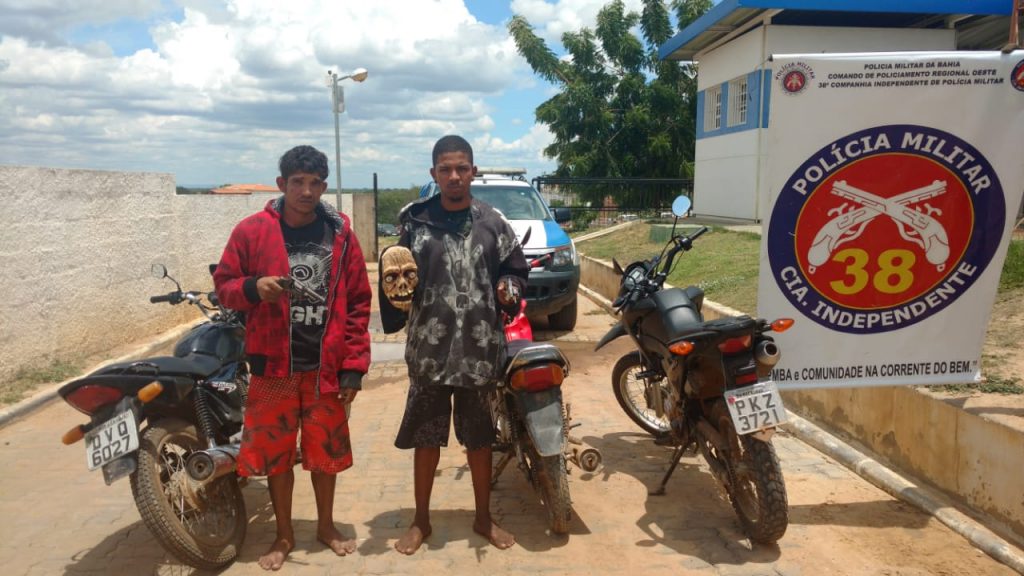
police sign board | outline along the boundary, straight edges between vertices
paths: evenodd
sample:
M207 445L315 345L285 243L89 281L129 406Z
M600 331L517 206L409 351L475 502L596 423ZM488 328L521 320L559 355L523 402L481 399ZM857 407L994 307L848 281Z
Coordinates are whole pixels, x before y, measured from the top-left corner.
M858 386L967 383L980 380L980 357L985 331L1024 184L1021 137L1024 132L1024 51L1007 54L995 52L926 52L774 56L768 163L770 214L763 237L759 291L759 316L796 318L795 328L777 337L785 354L772 375L783 389Z

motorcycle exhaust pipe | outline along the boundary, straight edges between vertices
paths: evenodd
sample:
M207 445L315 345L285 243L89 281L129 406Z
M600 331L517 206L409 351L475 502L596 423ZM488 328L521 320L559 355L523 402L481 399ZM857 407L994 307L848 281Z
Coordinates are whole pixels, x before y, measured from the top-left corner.
M760 365L771 367L777 364L781 357L781 350L774 342L765 340L760 342L755 346L754 355L756 362Z
M239 444L218 446L191 454L186 461L186 471L191 479L203 485L236 470Z

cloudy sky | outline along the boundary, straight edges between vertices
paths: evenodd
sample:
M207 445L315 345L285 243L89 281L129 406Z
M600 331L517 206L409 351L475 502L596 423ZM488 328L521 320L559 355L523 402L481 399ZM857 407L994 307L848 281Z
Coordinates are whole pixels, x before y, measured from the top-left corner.
M512 14L522 14L557 53L562 32L591 26L603 0L0 0L0 164L173 173L180 186L275 182L277 158L292 145L310 143L324 151L330 160L334 186L334 119L325 80L328 69L348 73L361 66L370 71L366 82L342 81L348 110L340 116L342 188L370 188L374 172L382 188L405 187L427 181L431 146L440 135L457 132L473 143L477 164L523 166L532 178L555 167L541 152L551 139L546 127L534 123L534 108L553 94L554 87L533 75L505 28ZM639 10L640 0L626 0L628 8Z

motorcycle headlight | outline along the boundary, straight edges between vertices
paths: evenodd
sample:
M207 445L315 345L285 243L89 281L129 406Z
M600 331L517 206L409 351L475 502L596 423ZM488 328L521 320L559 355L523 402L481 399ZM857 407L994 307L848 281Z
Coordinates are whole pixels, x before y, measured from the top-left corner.
M564 268L573 266L575 258L575 248L570 244L570 245L556 249L551 258L551 268Z

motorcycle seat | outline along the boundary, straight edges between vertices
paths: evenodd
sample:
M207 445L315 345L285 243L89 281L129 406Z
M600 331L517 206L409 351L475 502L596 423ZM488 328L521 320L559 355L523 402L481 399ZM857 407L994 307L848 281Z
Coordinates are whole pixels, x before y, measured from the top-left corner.
M507 348L508 352L504 367L506 372L530 365L548 362L554 362L568 369L568 361L556 346L550 344L531 342L533 341L525 340L513 340L508 343Z
M215 373L222 365L219 359L213 356L197 354L190 354L184 357L163 356L118 363L106 366L97 371L94 375L105 374L176 375L185 375L200 378L205 378Z

